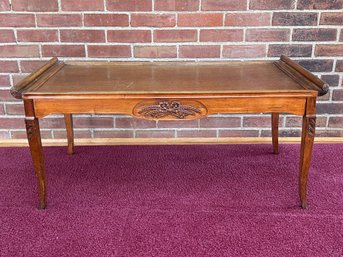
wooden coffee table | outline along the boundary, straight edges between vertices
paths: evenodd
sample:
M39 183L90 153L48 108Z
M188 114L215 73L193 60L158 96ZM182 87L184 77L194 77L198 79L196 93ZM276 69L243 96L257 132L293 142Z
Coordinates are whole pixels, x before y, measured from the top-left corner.
M73 154L73 133L72 114L79 113L86 114L106 114L110 113L131 115L136 118L158 120L198 119L217 113L271 113L273 151L278 154L278 123L279 113L289 113L303 116L302 135L300 159L299 192L302 208L306 208L307 182L315 133L316 115L316 96L326 94L328 90L327 84L302 67L284 55L277 61L237 62L85 62L62 62L55 58L51 59L47 64L10 89L13 96L24 101L26 129L35 171L38 179L39 208L46 209L47 184L39 125L39 119L51 114L64 114L66 124L68 143L68 153Z

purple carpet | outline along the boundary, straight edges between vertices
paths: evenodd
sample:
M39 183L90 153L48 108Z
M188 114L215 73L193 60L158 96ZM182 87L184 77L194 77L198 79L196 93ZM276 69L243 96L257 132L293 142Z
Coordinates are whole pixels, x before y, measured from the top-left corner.
M343 145L320 145L315 145L308 187L308 210L300 210L297 189L298 177L299 145L280 145L280 155L272 155L272 145L149 146L76 147L76 153L70 157L66 153L66 147L48 147L44 148L48 182L48 208L42 211L37 210L36 181L28 148L0 148L0 256L83 256L240 256L312 256L343 256Z

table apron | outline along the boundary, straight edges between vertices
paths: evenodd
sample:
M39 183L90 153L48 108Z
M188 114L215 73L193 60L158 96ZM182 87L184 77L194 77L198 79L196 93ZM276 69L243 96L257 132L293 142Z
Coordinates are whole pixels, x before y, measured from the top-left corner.
M206 116L211 114L222 113L268 113L272 112L283 113L289 113L297 115L303 115L305 111L307 97L260 97L256 98L246 97L231 97L229 98L202 98L196 99L172 98L166 100L168 101L195 101L201 103L206 109ZM165 99L156 99L154 98L148 99L67 99L34 99L34 111L36 117L41 118L50 114L65 114L69 113L92 114L124 114L134 116L134 107L148 101L156 101L156 105L161 101L166 101Z

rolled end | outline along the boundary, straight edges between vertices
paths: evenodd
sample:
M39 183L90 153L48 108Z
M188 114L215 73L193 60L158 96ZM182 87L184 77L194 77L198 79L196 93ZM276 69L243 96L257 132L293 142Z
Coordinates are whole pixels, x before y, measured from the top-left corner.
M36 80L43 74L52 67L58 62L58 59L55 57L48 62L46 64L30 75L23 79L18 83L10 89L10 92L13 97L17 99L22 99L22 93L30 87L34 82Z
M281 61L285 63L290 67L296 72L300 74L301 74L305 81L306 80L310 82L311 83L307 83L309 88L313 88L314 90L318 91L318 96L322 96L326 94L329 90L329 85L325 82L303 67L286 56L282 55L280 59Z
M18 99L22 99L22 95L21 90L19 90L15 87L11 87L10 89L10 93L14 98Z
M321 96L326 95L328 93L329 89L329 85L326 83L325 82L322 86L321 90L319 92L318 90L318 95Z

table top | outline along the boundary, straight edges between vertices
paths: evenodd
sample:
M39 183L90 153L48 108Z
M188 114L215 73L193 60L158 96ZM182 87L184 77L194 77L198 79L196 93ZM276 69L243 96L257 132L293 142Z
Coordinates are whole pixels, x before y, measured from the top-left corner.
M257 93L274 93L278 92L297 93L311 92L316 94L327 84L317 78L314 82L312 77L306 77L308 71L302 74L282 61L277 62L269 61L245 62L121 62L81 62L67 63L59 62L54 59L38 72L34 78L27 78L25 83L30 85L22 90L21 94L38 96L51 95L77 95L118 94L123 95L140 94L145 95L158 94L204 94ZM17 85L17 91L23 85L25 81Z

